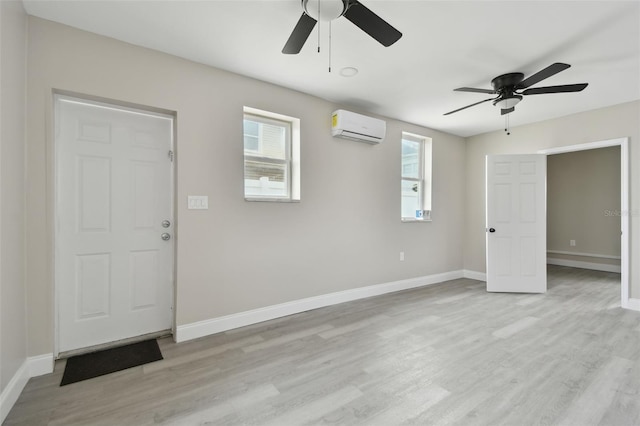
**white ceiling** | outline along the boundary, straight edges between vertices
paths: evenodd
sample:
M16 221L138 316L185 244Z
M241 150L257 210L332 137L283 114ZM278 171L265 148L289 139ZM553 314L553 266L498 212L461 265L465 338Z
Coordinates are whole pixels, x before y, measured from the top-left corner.
M504 118L490 102L447 116L442 113L491 97L484 94L453 92L455 88L465 86L491 89L490 80L500 74L519 71L528 76L555 62L566 62L573 67L537 84L542 86L588 82L589 86L581 93L537 95L525 97L510 116L511 127L639 99L640 99L640 1L599 1L435 1L423 0L401 1L360 0L363 4L402 32L404 36L390 48L383 47L343 17L332 23L331 63L333 72L328 73L329 57L328 24L320 26L321 53L317 53L318 41L317 26L299 55L283 55L281 50L302 12L300 0L165 1L23 0L29 14L305 92L346 106L358 111L379 114L462 136L468 136L504 128ZM342 67L357 67L360 73L350 78L339 75Z

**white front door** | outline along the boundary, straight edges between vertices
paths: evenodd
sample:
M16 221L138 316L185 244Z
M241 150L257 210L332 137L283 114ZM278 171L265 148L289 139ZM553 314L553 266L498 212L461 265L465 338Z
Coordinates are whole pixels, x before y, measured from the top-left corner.
M541 154L529 155L488 155L486 161L486 218L487 292L498 292L546 293L546 156Z
M172 203L172 161L173 117L133 110L62 96L55 96L55 216L55 260L58 326L58 353L170 329L172 325L173 281L174 257Z

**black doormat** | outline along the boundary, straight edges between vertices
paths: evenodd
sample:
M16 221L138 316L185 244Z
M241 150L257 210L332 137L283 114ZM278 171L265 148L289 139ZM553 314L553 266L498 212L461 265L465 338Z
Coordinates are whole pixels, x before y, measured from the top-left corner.
M163 359L162 355L156 340L152 339L128 345L71 357L67 361L66 366L60 386L62 386L119 371Z

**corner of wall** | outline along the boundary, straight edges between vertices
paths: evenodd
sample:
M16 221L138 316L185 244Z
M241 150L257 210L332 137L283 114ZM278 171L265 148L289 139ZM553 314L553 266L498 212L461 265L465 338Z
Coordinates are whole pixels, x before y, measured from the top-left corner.
M0 394L0 424L4 421L19 397L24 388L27 384L30 378L52 373L54 368L54 361L53 354L47 354L26 359Z
M19 395L29 376L29 372L25 369L27 364L26 325L26 292L25 283L26 259L24 230L26 169L25 165L26 139L26 100L27 16L22 1L12 1L0 2L0 90L2 94L0 101L0 159L2 163L0 178L2 182L2 190L0 194L0 229L4 250L0 250L0 298L2 316L0 320L5 326L0 332L0 340L2 347L0 363L0 413L3 419Z

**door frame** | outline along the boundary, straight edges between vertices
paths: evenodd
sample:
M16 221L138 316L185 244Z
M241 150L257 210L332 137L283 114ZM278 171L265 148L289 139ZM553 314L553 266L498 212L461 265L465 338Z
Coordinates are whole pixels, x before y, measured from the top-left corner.
M56 259L56 243L58 215L57 202L57 155L58 149L56 141L57 118L56 111L56 102L58 98L74 99L82 103L86 103L109 109L123 110L140 114L166 118L171 119L171 143L170 148L174 155L171 162L170 177L171 186L169 190L172 222L172 231L174 243L173 254L173 270L171 286L171 332L175 341L176 329L177 271L177 249L178 221L176 204L177 172L176 159L177 141L177 112L118 100L117 100L58 89L53 89L50 96L50 118L49 133L51 150L47 156L47 162L50 170L49 199L50 212L49 217L51 230L49 248L50 252L51 272L50 278L53 285L53 359L60 359L59 336L59 286L57 282ZM92 347L75 350L65 354L69 356L111 346L107 343ZM126 343L139 340L134 337L119 342ZM146 338L153 337L146 334Z
M613 139L579 144L540 150L537 153L549 155L581 151L616 146L620 146L620 154L621 170L620 174L621 184L621 247L621 307L627 309L638 309L630 304L629 292L630 262L629 264L630 241L630 217L629 192L630 188L629 181L629 137Z

